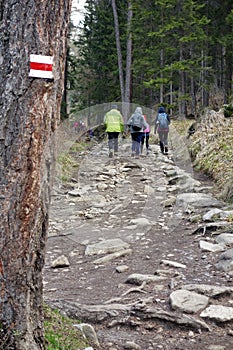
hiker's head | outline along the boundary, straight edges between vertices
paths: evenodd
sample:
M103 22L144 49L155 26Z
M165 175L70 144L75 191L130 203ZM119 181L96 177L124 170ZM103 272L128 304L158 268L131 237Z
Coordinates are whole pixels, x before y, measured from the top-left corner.
M162 106L160 106L158 110L158 113L164 113L165 112L165 108Z
M117 109L117 105L116 104L112 104L111 109Z
M135 111L135 113L139 113L142 114L142 108L141 107L137 107Z

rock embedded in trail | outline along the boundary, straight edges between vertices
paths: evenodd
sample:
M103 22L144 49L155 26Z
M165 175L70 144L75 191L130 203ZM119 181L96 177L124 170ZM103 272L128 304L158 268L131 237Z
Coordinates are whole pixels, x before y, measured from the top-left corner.
M169 299L173 310L178 310L182 312L191 313L195 313L199 311L204 309L208 304L209 302L209 298L203 295L201 295L197 293L184 290L180 289L182 290L177 290L171 293Z
M233 245L233 233L223 233L219 235L215 239L217 243L222 244L229 245Z
M100 242L92 244L90 244L86 247L85 254L87 256L104 254L113 253L120 251L124 249L128 249L130 246L129 244L125 242L120 239L110 239L108 240L104 240Z
M187 265L183 264L169 260L161 260L161 264L166 265L177 268L181 268L185 269L187 267L185 266Z
M70 265L68 258L65 256L63 255L59 257L52 262L51 267L54 268L58 268L69 267Z
M186 284L188 285L183 285L182 288L183 289L191 291L195 291L195 292L203 294L209 297L215 297L220 296L226 294L231 294L233 291L233 287L219 286L203 284Z
M212 221L214 216L216 218L219 218L220 216L220 212L221 214L222 210L218 208L215 208L211 210L204 214L202 218L203 221Z
M221 254L219 258L219 262L216 264L216 268L222 271L227 272L233 272L233 248L231 249L230 249Z
M143 227L144 226L150 226L151 224L151 223L148 219L144 218L135 218L137 219L132 219L130 220L130 224L139 226Z
M200 240L199 245L201 249L201 250L206 251L213 252L213 253L217 252L221 252L225 250L226 247L225 244L218 244L212 243L202 240Z
M166 279L166 277L164 276L160 276L144 274L135 273L128 276L126 282L132 284L140 285L144 282L148 283L161 281Z
M86 339L90 341L98 347L100 346L97 335L93 326L89 324L85 323L80 323L82 324L75 324L74 326L81 330L81 331Z
M225 322L232 321L233 319L233 308L220 305L211 305L201 313L200 316L204 318L208 318L213 320L221 322Z
M141 347L134 342L130 341L127 341L124 346L124 349L133 350L141 350Z
M104 264L118 258L127 256L128 255L132 254L132 249L125 249L118 251L107 255L101 258L97 259L93 261L93 264L98 265Z
M222 203L211 195L210 194L200 193L181 193L183 194L178 194L177 199L177 204L180 205L186 206L189 205L193 206L197 208L220 207L222 206Z

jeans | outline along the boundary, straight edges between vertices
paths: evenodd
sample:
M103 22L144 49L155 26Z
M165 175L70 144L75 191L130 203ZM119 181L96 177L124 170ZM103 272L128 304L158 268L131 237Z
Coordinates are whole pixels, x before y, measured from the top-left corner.
M132 153L136 153L134 154L138 155L140 154L140 145L143 134L142 132L133 132L135 133L131 133L132 143Z

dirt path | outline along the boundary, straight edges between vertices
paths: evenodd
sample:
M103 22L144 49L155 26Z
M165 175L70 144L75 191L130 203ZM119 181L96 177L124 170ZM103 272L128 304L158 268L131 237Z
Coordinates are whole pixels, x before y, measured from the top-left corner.
M45 298L47 302L66 311L69 315L79 317L85 321L93 324L97 333L101 349L115 350L130 349L165 349L169 350L190 348L198 350L228 350L233 349L232 322L219 322L208 320L208 330L201 326L207 320L200 317L201 310L192 314L171 308L170 294L188 284L202 284L229 287L233 285L230 275L215 268L220 253L207 252L200 249L200 242L203 238L202 230L197 231L197 220L214 205L201 206L179 203L176 198L183 193L205 193L209 195L213 190L210 182L191 173L183 173L180 166L177 166L175 150L168 157L160 154L157 146L153 145L149 155L136 159L130 157L130 143L126 140L121 145L119 158L108 159L106 142L98 145L85 155L80 156L80 165L70 184L55 189L52 202L51 215L50 236L48 240L46 264L44 272L45 288ZM232 306L232 294L225 294L210 300L209 304ZM62 255L68 258L69 266L53 268L51 266L55 259ZM128 277L138 273L143 280L133 281ZM213 239L212 231L206 231L205 238L210 241ZM157 281L144 280L149 276L158 277ZM171 263L178 263L180 267L174 267ZM113 255L119 253L118 257Z

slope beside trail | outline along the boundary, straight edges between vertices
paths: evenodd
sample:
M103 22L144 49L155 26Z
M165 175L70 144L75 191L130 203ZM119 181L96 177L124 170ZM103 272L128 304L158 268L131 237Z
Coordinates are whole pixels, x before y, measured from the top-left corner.
M54 187L50 217L50 226L44 275L44 293L46 302L71 316L93 325L98 339L92 349L120 350L125 349L165 349L169 350L190 348L198 350L229 350L233 348L232 320L233 286L230 272L216 267L222 254L231 248L231 242L216 249L219 245L214 239L221 234L232 234L232 227L227 219L209 219L207 223L203 221L203 216L212 209L219 212L230 213L230 208L214 197L216 190L210 180L193 172L190 162L179 154L179 143L170 150L169 156L161 155L158 145L152 145L149 155L144 155L137 159L130 157L130 140L121 140L118 158L109 159L107 141L94 145L90 150L77 155L79 165L69 183ZM223 320L217 315L211 315L206 311L210 305L225 307L230 316ZM224 288L219 292L208 292L218 287ZM181 301L174 292L181 291ZM198 290L198 285L203 286L204 290ZM202 305L202 296L207 303ZM208 313L201 316L203 310Z

